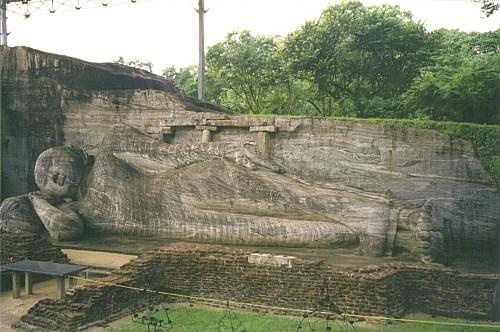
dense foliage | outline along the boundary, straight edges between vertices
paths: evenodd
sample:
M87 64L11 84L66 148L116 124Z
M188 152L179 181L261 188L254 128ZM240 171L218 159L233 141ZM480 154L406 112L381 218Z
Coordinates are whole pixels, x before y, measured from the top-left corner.
M359 2L345 2L326 9L317 21L307 23L299 30L289 35L285 45L287 57L293 72L313 83L317 89L317 100L331 99L331 103L325 104L335 108L334 113L338 113L360 117L373 116L380 117L394 114L393 102L411 83L421 66L427 63L429 56L425 31L422 25L412 21L410 14L401 12L398 7L388 6L365 7ZM330 109L327 114L333 114Z
M273 94L279 93L273 89L278 84L279 78L278 72L281 66L279 55L279 48L277 40L273 37L261 36L254 37L247 31L229 34L224 41L213 46L207 51L207 95L212 100L234 109L239 109L253 113L257 113L271 109L271 101Z
M193 66L186 67L177 69L173 66L169 66L163 70L163 75L169 80L175 81L176 85L185 93L183 94L193 97L197 97L197 67Z
M285 37L271 36L255 36L247 31L231 33L221 42L208 48L207 56L207 98L241 113L264 114L397 118L441 120L490 124L500 124L500 30L486 33L467 33L455 30L426 31L422 24L413 20L410 13L401 11L398 6L364 6L360 1L349 1L327 7L318 19L307 22L299 29ZM189 95L196 96L196 67L178 69L166 68L165 75L173 80Z
M439 30L430 35L438 46L434 52L431 65L420 68L420 76L414 80L412 85L401 97L401 108L406 112L408 116L429 118L435 120L447 120L465 122L500 124L500 30L486 33L466 33L458 31Z

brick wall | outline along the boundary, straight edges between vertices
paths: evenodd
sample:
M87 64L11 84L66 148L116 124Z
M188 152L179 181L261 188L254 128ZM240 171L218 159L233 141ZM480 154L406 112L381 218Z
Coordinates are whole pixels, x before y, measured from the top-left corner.
M463 317L481 319L488 319L492 312L494 303L494 291L496 280L494 276L466 274L432 265L387 264L360 268L347 268L339 266L328 266L321 261L313 261L295 260L291 268L248 264L248 253L231 253L223 252L170 250L159 255L157 268L164 279L158 281L159 288L187 294L294 308L315 309L319 306L323 309L328 306L338 308L341 312L374 315L400 315L409 311L418 311L452 317Z
M119 284L209 298L300 309L318 309L357 314L398 316L410 311L416 311L452 317L483 319L492 319L494 300L493 294L496 281L495 276L463 274L436 266L391 264L353 268L326 265L322 261L294 260L291 267L252 264L248 262L248 252L220 250L207 246L195 249L166 249L148 253L126 265L106 281ZM103 285L88 284L77 288L75 293L63 300L43 300L36 304L22 319L24 323L53 329L70 330L138 310L153 303L174 301L174 298L147 294L143 292Z
M472 319L495 319L494 309L495 305L494 291L496 283L496 276L475 274L463 274L449 269L406 267L398 273L398 278L403 282L408 299L410 309L436 315L460 318L464 317Z

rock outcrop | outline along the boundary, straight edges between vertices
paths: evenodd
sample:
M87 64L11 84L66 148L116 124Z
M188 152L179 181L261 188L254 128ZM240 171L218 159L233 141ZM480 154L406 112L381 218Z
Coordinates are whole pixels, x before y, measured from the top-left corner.
M99 145L107 129L113 124L124 122L145 130L156 125L159 119L163 119L166 110L219 111L220 107L215 106L184 97L173 83L145 71L113 63L97 64L59 55L51 54L25 47L10 47L0 46L0 73L2 157L1 199L37 190L33 171L37 157L46 149L61 145L82 147L91 152Z
M87 228L100 232L116 232L208 242L331 247L358 247L364 255L393 255L405 253L424 258L438 258L465 250L477 250L487 254L496 255L500 209L498 187L481 166L470 143L436 131L384 123L329 119L234 116L214 106L198 103L183 96L168 83L146 73L128 69L121 72L117 66L92 64L22 48L2 49L2 127L2 161L4 168L3 195L23 194L35 189L32 173L36 157L46 148L62 145L84 150L88 156L89 173L82 176L78 192L73 186L63 189L64 196L47 187L48 180L57 185L79 176L72 176L74 168L48 174L48 167L40 167L37 183L51 198L33 206L46 228L57 215L63 226L74 222L67 209L78 212ZM69 207L52 202L58 195L72 201ZM55 155L44 164L61 158ZM59 211L46 207L45 202ZM2 217L6 207L0 207Z

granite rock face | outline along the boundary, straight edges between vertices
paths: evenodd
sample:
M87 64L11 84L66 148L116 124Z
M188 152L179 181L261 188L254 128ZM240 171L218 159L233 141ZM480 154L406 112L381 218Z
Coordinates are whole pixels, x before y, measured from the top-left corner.
M2 127L3 198L36 190L35 177L41 191L50 197L32 196L32 207L47 229L56 220L53 232L71 230L70 238L78 236L79 223L94 231L174 238L204 242L323 247L357 247L363 255L394 255L406 253L426 259L438 258L465 250L477 250L494 254L498 246L500 211L498 186L482 168L470 143L436 131L368 122L327 119L234 116L213 105L199 103L183 96L169 83L147 73L105 64L93 64L23 48L0 48L2 75ZM47 153L48 158L35 168L35 160L44 149L62 145L71 146L75 155L88 156L75 163L61 163L65 153ZM14 214L6 199L0 208L2 226L10 222L2 216ZM56 189L69 184L60 194L50 186L57 185ZM71 203L52 202L62 197ZM77 169L80 162L85 164L84 170ZM53 161L63 170L51 167Z
M497 185L482 168L470 143L436 131L358 122L310 119L275 119L275 124L285 128L298 128L292 133L279 130L275 140L271 140L271 157L280 165L318 185L331 185L357 189L389 198L393 207L388 230L387 254L404 251L408 251L420 255L436 256L436 253L457 252L466 249L494 253L497 244L500 215L500 199ZM306 153L292 153L298 150Z

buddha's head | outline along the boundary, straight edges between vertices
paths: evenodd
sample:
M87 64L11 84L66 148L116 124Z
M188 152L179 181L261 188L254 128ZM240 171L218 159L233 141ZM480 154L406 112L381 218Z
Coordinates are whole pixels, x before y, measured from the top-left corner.
M85 172L87 157L86 153L81 149L65 147L55 147L44 151L37 159L34 172L35 176L35 180L41 192L53 197L64 198L75 198L78 192L79 187Z

